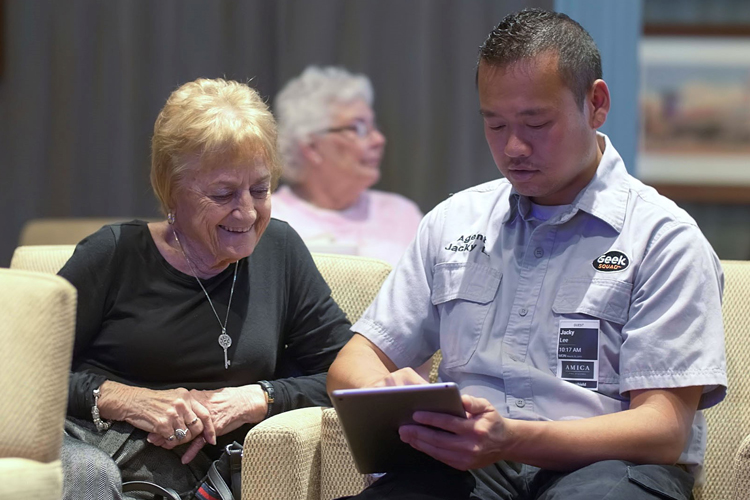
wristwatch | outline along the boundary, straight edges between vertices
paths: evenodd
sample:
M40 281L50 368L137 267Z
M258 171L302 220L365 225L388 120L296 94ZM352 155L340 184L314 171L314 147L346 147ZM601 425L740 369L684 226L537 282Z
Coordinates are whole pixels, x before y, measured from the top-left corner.
M94 403L91 409L92 418L98 432L102 432L107 431L111 427L112 423L111 421L106 421L101 419L99 410L98 405L98 400L101 394L100 392L100 388L93 389Z
M275 392L272 384L264 380L258 381L258 383L264 391L267 405L267 412L265 418L267 418L271 415L274 401L275 401Z

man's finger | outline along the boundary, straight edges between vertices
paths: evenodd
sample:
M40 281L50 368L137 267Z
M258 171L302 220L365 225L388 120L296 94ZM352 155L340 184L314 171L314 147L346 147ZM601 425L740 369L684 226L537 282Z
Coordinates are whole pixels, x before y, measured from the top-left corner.
M464 438L455 434L434 429L420 425L404 425L399 428L399 433L402 441L409 442L413 440L418 440L422 442L428 443L436 447L451 450L465 450L470 446Z
M399 430L402 440L417 450L426 454L437 460L457 469L463 470L467 470L465 457L468 455L461 450L456 450L448 449L438 446L431 442L422 439L418 432L410 432L414 429L407 429L407 427L419 427L417 426L402 426Z
M413 419L417 424L434 427L450 433L459 434L471 429L473 422L467 419L447 414L434 412L418 411L413 414Z
M483 398L479 398L473 397L469 395L462 395L461 399L465 410L472 415L476 415L482 413L493 410L494 409L488 400Z

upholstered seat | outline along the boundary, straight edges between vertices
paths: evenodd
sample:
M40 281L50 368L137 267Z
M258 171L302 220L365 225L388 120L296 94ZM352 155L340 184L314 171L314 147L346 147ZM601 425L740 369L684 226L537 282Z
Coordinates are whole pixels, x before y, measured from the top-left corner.
M0 500L34 499L58 500L62 493L62 470L60 459L63 427L67 404L68 378L73 343L76 307L76 289L63 279L52 275L0 268L0 341L2 356L0 364L0 460Z

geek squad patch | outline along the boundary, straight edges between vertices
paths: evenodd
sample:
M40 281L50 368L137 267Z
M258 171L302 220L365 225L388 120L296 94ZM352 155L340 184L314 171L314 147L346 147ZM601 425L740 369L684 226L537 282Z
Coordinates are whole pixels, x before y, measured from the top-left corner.
M593 267L598 271L605 272L615 272L624 270L630 265L630 260L628 256L622 252L613 250L606 253L596 259L592 262Z

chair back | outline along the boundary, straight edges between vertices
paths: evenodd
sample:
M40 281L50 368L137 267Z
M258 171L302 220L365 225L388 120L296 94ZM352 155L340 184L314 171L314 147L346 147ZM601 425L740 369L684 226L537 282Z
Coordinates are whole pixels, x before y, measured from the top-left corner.
M376 296L383 282L391 270L391 266L384 261L372 258L334 254L313 253L313 258L318 269L332 290L332 296L352 324L356 322Z
M748 341L750 330L750 261L721 261L725 276L725 285L722 308L724 325L727 362L728 388L725 400L716 406L704 411L708 426L707 448L704 465L706 476L705 484L695 489L694 495L696 500L723 500L733 498L733 462L740 443L744 437L750 435L750 379L747 375L747 371L750 366L750 345Z
M63 424L67 407L68 380L73 346L77 294L75 288L61 277L11 269L0 269L0 344L2 348L2 361L0 365L0 421L0 457L18 457L43 462L51 462L60 458Z
M12 257L10 267L16 269L54 274L58 272L72 255L76 246L72 244L70 245L38 245L20 246L16 248Z
M382 283L390 272L391 266L386 262L376 259L353 256L313 253L313 258L317 267L332 290L332 295L349 320L353 323L359 318L378 292ZM36 245L20 246L16 248L11 260L10 268L56 274L73 254L76 245Z
M19 237L19 246L30 245L51 245L76 244L85 237L95 232L105 225L134 219L134 217L97 217L45 218L31 219L24 224ZM148 218L140 220L155 221L158 219Z

